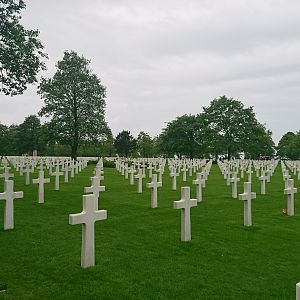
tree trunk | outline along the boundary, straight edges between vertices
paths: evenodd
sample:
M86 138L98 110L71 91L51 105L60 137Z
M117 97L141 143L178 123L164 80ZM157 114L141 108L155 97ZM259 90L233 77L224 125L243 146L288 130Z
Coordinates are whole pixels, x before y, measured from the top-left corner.
M71 157L72 159L77 160L77 155L78 143L75 143L71 145Z
M229 162L230 159L232 154L231 151L231 147L228 147L228 152L227 153L228 157L227 158Z

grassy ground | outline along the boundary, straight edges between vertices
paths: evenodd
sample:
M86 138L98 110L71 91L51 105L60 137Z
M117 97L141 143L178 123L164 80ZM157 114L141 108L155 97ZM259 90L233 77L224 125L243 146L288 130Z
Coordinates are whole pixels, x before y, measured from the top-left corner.
M300 213L297 201L295 207L296 217L283 216L282 209L286 207L286 198L283 194L283 183L279 166L267 187L267 195L259 196L260 186L254 174L253 191L258 192L257 199L253 200L253 227L247 229L243 225L243 202L231 199L231 188L227 186L217 166L214 164L203 194L204 200L199 206L191 209L192 227L192 242L180 242L180 211L172 208L174 200L180 200L180 189L171 191L171 179L165 173L163 186L158 193L158 209L150 209L150 190L145 188L145 180L143 194L137 194L135 186L131 186L115 169L105 169L105 180L106 192L102 193L99 208L108 210L108 220L96 222L96 267L83 270L80 266L81 240L81 225L72 226L68 224L68 214L82 211L83 186L90 186L89 177L92 173L93 166L89 166L67 184L61 183L61 191L54 191L54 179L46 187L45 194L46 204L37 204L37 185L24 186L25 178L19 177L15 171L15 190L24 190L24 199L15 199L15 230L3 231L3 201L0 202L0 289L6 287L6 292L0 292L0 299L202 299L295 299L295 285L300 279ZM190 185L195 198L195 187L191 185L192 178L188 178L188 182L183 184L178 179L178 185ZM239 192L242 192L243 184L239 183ZM0 182L1 190L4 182ZM295 180L296 186L300 183Z

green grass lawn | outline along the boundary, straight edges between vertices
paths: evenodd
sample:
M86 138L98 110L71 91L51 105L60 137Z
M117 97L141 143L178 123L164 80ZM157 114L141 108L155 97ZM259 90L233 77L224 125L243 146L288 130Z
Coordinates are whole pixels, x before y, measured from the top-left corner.
M136 185L132 186L114 169L105 168L105 179L102 183L106 186L106 192L100 194L99 208L108 210L108 220L96 222L96 267L85 269L80 268L81 242L81 225L68 225L68 214L82 212L82 200L83 188L90 185L90 178L94 166L89 166L67 184L61 182L61 191L54 191L54 177L45 189L45 204L37 204L37 195L38 185L25 186L25 177L21 177L15 172L15 191L24 190L24 199L15 199L15 230L3 231L3 201L0 201L0 289L6 286L6 291L0 293L0 299L203 299L295 299L295 285L300 279L300 208L297 202L300 195L296 195L295 216L290 218L282 213L282 208L286 207L287 198L284 194L280 164L266 188L267 195L261 196L259 183L253 173L253 191L257 192L257 199L252 201L253 222L254 226L246 229L243 225L243 201L231 199L231 187L227 187L218 167L213 165L203 196L204 201L191 209L192 233L192 242L180 242L180 211L173 209L173 201L180 200L180 188L175 191L171 191L171 179L166 171L164 177L163 186L158 192L158 209L150 209L150 190L145 188L146 182L150 179L144 180L144 190L143 194L136 193ZM191 183L195 176L184 183L178 178L178 187L190 185L193 197L195 197L195 187ZM243 183L239 182L239 194L243 189ZM295 187L299 186L299 181L295 179ZM0 189L3 190L3 181L0 181ZM38 178L36 173L32 178Z

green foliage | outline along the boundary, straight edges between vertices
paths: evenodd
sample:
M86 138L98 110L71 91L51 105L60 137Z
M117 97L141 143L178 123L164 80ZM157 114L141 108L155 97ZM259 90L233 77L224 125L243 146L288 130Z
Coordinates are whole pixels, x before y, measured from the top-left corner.
M114 161L109 161L105 159L104 158L103 165L105 168L115 168L116 166Z
M291 159L299 159L300 157L300 132L295 133L291 132L287 132L289 133L284 134L278 144L277 150L277 154L281 157Z
M106 91L100 80L89 68L90 61L80 56L74 51L66 51L62 60L57 63L57 70L53 77L49 79L42 78L38 92L45 101L45 106L41 109L40 114L42 116L50 117L52 125L57 133L57 138L61 143L70 145L72 158L76 158L79 145L85 142L103 141L113 136L105 121L104 115Z
M17 132L18 126L16 125L7 126L0 123L0 154L1 156L6 155L18 155L17 146Z
M31 115L31 116L26 117L23 123L18 126L17 135L17 142L18 140L17 146L19 154L27 154L32 155L33 151L36 150L39 152L41 148L40 137L41 125L40 121L35 115Z
M257 153L266 149L268 153L273 152L273 147L274 145L271 138L271 133L266 131L265 127L257 121L255 114L252 107L245 107L241 101L223 96L212 101L209 107L203 107L203 118L205 126L208 126L209 134L210 147L216 149L218 154L226 154L228 158L241 152L245 152L256 156Z
M138 136L137 139L137 150L139 153L141 157L151 157L153 154L153 143L152 139L149 134L142 131L141 131Z
M38 38L39 32L38 30L27 30L19 22L21 18L20 13L26 6L23 0L0 0L0 82L0 91L7 95L14 95L23 93L27 84L31 84L37 82L36 76L39 71L46 69L42 59L48 56L42 52L43 46L41 42Z
M162 142L162 147L165 152L168 156L172 156L176 153L180 158L183 154L193 158L197 150L198 145L196 141L196 134L198 126L197 119L194 115L184 115L176 118L174 121L168 123L161 136Z
M123 131L118 134L115 139L114 145L119 156L123 156L127 157L136 150L136 141L132 135L131 136L130 131L123 130Z

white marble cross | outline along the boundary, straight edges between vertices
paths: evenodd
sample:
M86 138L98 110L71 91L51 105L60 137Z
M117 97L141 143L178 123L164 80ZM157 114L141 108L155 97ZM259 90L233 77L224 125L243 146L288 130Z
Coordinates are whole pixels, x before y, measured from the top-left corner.
M23 193L22 191L16 192L13 191L14 187L14 183L13 180L5 180L4 187L4 192L0 194L0 200L4 200L5 201L4 206L4 229L6 230L15 228L14 227L14 199L23 198Z
M172 190L176 190L177 188L177 176L179 176L179 173L176 172L176 167L174 167L170 174L170 175L172 178Z
M11 175L9 172L10 167L4 167L3 174L0 174L0 178L4 178L4 180L8 180L11 178L9 177L14 177L14 176L13 172Z
M196 185L196 195L197 201L198 203L202 201L202 187L204 179L201 178L203 178L203 174L198 172L197 175L196 180L193 180L192 183Z
M85 193L93 193L95 195L96 199L96 210L98 210L98 206L99 196L100 192L104 192L105 190L105 186L101 186L100 183L100 179L98 177L94 176L95 177L91 177L92 183L93 184L89 187L85 187L84 190Z
M128 163L125 163L124 170L125 174L124 172L124 176L126 180L128 179L129 169Z
M244 226L252 226L252 218L251 201L256 198L256 193L252 192L251 191L251 182L244 182L244 193L240 194L239 195L239 199L243 201L244 201Z
M26 169L24 171L26 174L25 180L25 184L28 185L30 184L30 174L32 171L29 165L30 164L27 164Z
M287 186L284 190L284 194L288 195L287 210L287 214L290 216L294 216L294 194L297 193L297 188L294 187L294 180L292 179L288 179L287 182Z
M107 219L107 210L96 210L96 198L94 194L90 194L88 195L83 195L83 212L76 214L69 214L69 224L74 225L78 224L82 224L82 241L81 262L81 266L84 268L90 267L95 265L95 225L94 227L96 221L103 220Z
M233 172L233 176L230 180L232 184L232 196L233 198L237 198L237 185L240 180L241 179L237 177L237 173L235 172Z
M252 182L252 176L253 170L252 172L251 168L249 168L246 173L248 174L248 182Z
M160 187L162 187L162 182L158 182L157 179L157 174L153 174L152 177L152 181L151 183L147 183L147 187L150 188L151 188L151 208L157 208L157 189Z
M268 178L265 174L265 173L263 170L262 173L260 177L259 178L260 182L261 180L261 194L264 195L266 194L266 182Z
M137 191L138 193L142 193L142 180L144 176L143 175L143 171L142 169L138 169L138 174L133 176L137 179L138 179L138 184Z
M181 200L177 201L174 201L173 204L175 209L181 209L181 240L184 241L190 241L191 239L191 229L190 212L190 208L196 206L197 206L197 199L190 199L190 187L182 187L181 190Z
M59 164L57 163L56 167L56 171L51 174L53 176L55 176L55 190L59 190L60 183L59 178L59 177L63 175L63 172L60 172L59 168Z
M64 166L64 182L67 183L69 182L69 165L67 160Z
M130 181L130 185L134 185L134 175L136 172L134 165L131 165L131 166L128 172L129 174Z
M147 169L149 170L149 178L152 178L153 171L154 167L153 168L152 163L150 163Z
M38 199L38 203L44 203L44 184L46 183L50 183L50 178L44 178L44 171L39 171L39 175L38 179L34 179L32 180L33 184L39 184Z
M183 181L185 182L187 179L186 175L188 170L188 169L185 164L183 164L183 168L181 170L183 173Z

